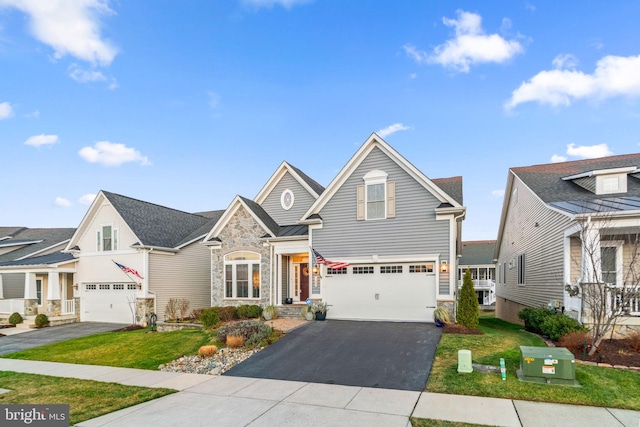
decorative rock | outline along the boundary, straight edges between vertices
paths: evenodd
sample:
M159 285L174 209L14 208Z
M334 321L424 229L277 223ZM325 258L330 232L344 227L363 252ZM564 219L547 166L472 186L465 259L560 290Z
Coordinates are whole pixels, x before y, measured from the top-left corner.
M225 348L227 349L220 349L213 357L183 356L172 362L159 366L158 370L169 372L177 372L216 375L220 375L258 352L262 348L258 348L249 350L244 348L234 349Z

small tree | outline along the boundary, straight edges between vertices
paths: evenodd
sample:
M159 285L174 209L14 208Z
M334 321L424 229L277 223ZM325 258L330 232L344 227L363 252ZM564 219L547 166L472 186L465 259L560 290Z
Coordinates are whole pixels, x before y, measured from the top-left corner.
M458 297L458 307L456 319L458 323L470 329L477 329L479 322L478 318L479 316L479 305L472 278L471 277L471 273L469 269L467 269L463 278L463 284Z

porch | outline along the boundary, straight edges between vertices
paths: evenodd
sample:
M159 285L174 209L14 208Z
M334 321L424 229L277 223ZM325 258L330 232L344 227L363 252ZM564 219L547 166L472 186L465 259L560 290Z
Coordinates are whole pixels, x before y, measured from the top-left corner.
M458 290L459 292L463 284L463 279L466 269L470 271L476 294L477 294L479 305L489 306L495 304L496 300L496 294L495 290L496 286L495 279L495 267L491 266L467 266L458 269Z

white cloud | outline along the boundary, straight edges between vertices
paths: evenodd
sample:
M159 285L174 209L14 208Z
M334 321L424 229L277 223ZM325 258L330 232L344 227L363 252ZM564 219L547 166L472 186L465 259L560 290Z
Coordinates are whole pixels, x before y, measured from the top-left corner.
M99 163L108 166L119 166L124 163L131 162L137 162L144 166L152 164L147 157L142 155L140 152L133 148L127 147L124 144L114 143L107 141L101 141L95 143L94 147L83 147L78 153L82 158L91 163Z
M542 71L513 91L511 99L505 103L505 108L512 109L518 105L527 102L537 102L554 106L569 106L572 101L582 99L604 99L619 96L640 97L640 55L627 57L613 56L606 56L599 60L593 74L586 74L580 71L561 69Z
M500 197L504 197L505 191L504 189L500 189L498 190L493 190L492 193L493 196L498 198Z
M553 59L552 64L556 69L575 69L579 62L575 56L571 54L560 54Z
M83 205L90 205L93 201L97 195L95 194L90 193L84 195L79 198L78 202Z
M558 163L565 162L569 159L567 157L555 154L551 157L550 161L553 163Z
M51 145L57 143L59 139L57 135L49 135L42 134L38 135L35 135L28 138L24 143L26 145L37 147L44 145Z
M401 123L396 123L378 131L377 134L382 138L384 138L396 132L401 131L408 130L412 128L410 126L406 126Z
M65 207L67 207L71 206L71 202L67 199L60 197L56 197L55 201L54 202L56 206Z
M38 118L40 114L39 110L36 110L31 113L27 113L25 116L25 117L30 118Z
M275 5L281 6L287 9L289 9L294 6L302 4L308 3L312 0L242 0L242 3L246 5L258 8L262 7L271 8Z
M571 156L578 157L584 159L598 158L612 155L613 153L609 148L607 144L601 144L590 146L577 146L573 143L567 144L567 154Z
M455 28L455 37L434 48L432 55L422 51L409 44L404 46L405 52L419 63L424 62L437 63L461 72L469 72L471 65L482 63L503 63L524 50L522 46L517 40L508 40L497 34L486 34L481 25L482 17L478 14L457 10L458 19L443 18L443 23L447 26ZM503 26L510 26L510 21L507 19L503 21Z
M80 83L106 81L107 78L102 72L94 70L86 70L79 68L76 64L72 64L69 69L70 71L69 76L76 81Z
M14 7L28 15L30 30L35 38L53 48L56 59L69 55L95 65L109 65L117 53L117 49L107 40L103 39L100 33L100 17L114 13L109 7L107 0L0 0L0 6Z
M528 2L526 2L525 5L525 9L531 11L531 12L535 12L537 8L536 7L536 6Z
M12 107L10 103L8 102L3 102L1 103L0 104L0 120L8 119L14 115L14 112Z

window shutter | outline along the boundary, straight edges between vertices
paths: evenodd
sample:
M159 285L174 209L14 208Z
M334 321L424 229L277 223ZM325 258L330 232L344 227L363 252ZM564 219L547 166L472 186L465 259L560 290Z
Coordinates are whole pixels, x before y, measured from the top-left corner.
M357 188L357 220L365 220L365 185L358 185Z
M387 218L394 218L396 215L396 209L395 202L396 204L395 187L395 182L391 181L387 183Z

